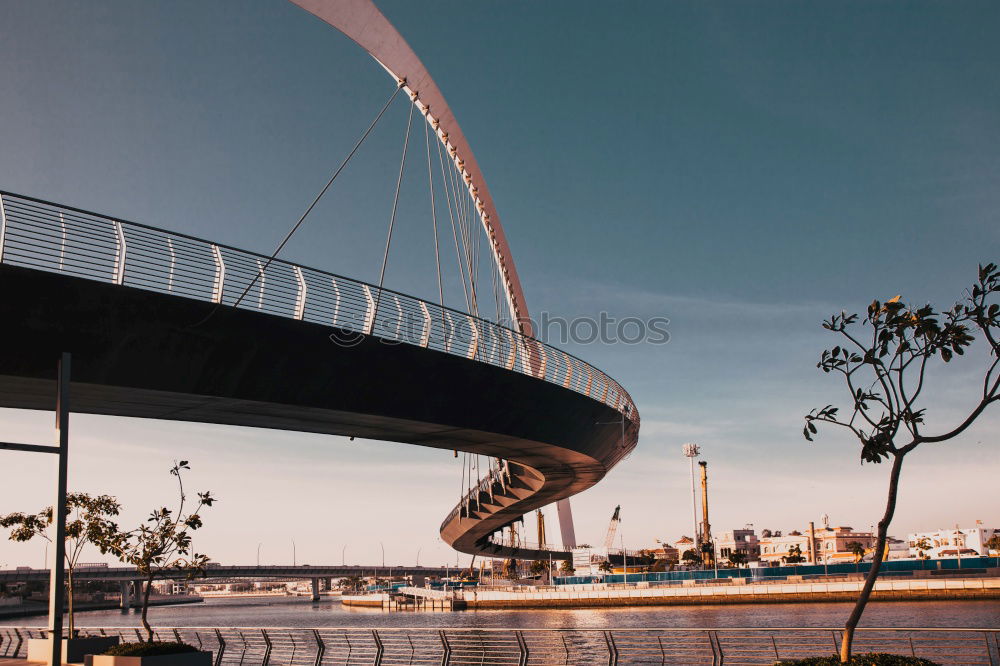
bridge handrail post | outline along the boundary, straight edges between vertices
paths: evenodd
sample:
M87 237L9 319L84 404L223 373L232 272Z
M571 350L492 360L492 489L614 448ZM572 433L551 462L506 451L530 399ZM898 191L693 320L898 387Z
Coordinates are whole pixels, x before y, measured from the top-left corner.
M295 307L294 318L301 321L304 317L304 314L308 289L301 267L295 264L294 269L297 282L297 289Z
M375 320L377 314L375 311L376 305L369 286L366 284L362 283L362 288L365 294L366 302L365 318L363 324L363 333L366 335L371 335L373 331Z
M226 269L222 254L218 245L212 244L211 246L214 258L215 266L215 275L213 287L212 303L222 303L223 289Z
M0 264L3 260L7 225L6 214L2 194L0 194Z
M419 304L421 308L424 320L420 342L420 347L427 348L429 344L432 324L432 320L426 302L422 300L418 300Z
M468 318L472 332L472 338L467 355L467 359L474 359L478 350L479 332L474 320L470 315Z
M116 250L115 265L114 284L120 285L124 284L124 275L125 271L127 247L123 227L120 221L115 220L114 224L116 235Z

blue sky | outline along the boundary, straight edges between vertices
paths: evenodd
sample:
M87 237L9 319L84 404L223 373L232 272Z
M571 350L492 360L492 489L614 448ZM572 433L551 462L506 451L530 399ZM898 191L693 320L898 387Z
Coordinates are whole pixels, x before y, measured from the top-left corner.
M384 2L378 3L428 66L463 126L495 198L533 314L669 317L671 340L666 346L578 345L569 349L613 375L633 394L644 418L638 452L574 502L580 539L599 542L614 506L621 503L625 541L637 545L691 531L682 442L699 441L711 465L714 526L793 529L828 512L835 522L864 527L878 519L886 469L859 466L855 444L831 431L809 446L799 435L804 411L842 398L840 387L813 367L827 339L818 322L833 311L861 308L874 297L950 303L973 278L976 264L1000 255L1000 90L995 83L1000 51L994 32L1000 8L989 2L828 3L746 2L734 3ZM393 89L383 70L346 37L285 2L9 2L0 29L0 187L267 252L273 248L328 177ZM459 496L460 467L450 454L395 444L242 429L80 416L74 419L73 486L120 496L134 520L170 494L166 470L176 456L193 461L192 483L222 497L198 544L222 562L253 561L260 542L265 561L289 561L294 538L301 562L339 561L378 562L382 540L389 561L442 562L452 556L436 537L437 526ZM377 280L407 111L397 103L283 256L360 279ZM895 533L980 520L997 524L997 413L956 442L919 452L908 461ZM435 291L425 172L408 168L386 285L429 298ZM50 462L7 452L0 511L32 509L49 502ZM931 415L946 424L968 401L973 369L965 364L940 375ZM0 410L3 439L43 441L51 436L50 415ZM2 544L0 565L41 562L41 547ZM392 492L412 491L407 516L391 509Z

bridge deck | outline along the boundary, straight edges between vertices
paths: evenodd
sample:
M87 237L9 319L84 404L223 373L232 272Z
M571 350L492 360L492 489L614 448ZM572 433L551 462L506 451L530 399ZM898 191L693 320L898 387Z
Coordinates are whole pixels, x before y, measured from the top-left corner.
M0 321L5 321L5 343L18 353L0 355L0 407L47 409L54 408L54 361L62 350L73 353L72 411L87 413L213 423L354 436L472 452L514 461L514 479L494 506L477 502L474 511L455 509L442 527L442 538L460 551L510 557L519 549L488 545L491 534L531 510L589 488L634 446L639 427L632 403L606 391L592 398L592 383L569 388L570 368L562 385L549 379L556 365L524 363L519 369L444 349L384 337L384 326L365 334L271 311L237 308L207 300L129 285L127 253L117 282L73 275L57 266L11 266L18 255L11 252L17 229L10 214L9 195L1 195L8 204L0 270ZM619 423L623 404L628 415L625 441ZM236 293L218 277L217 294ZM539 358L556 358L533 341ZM518 553L524 557L536 557L535 551ZM352 345L341 343L350 334Z

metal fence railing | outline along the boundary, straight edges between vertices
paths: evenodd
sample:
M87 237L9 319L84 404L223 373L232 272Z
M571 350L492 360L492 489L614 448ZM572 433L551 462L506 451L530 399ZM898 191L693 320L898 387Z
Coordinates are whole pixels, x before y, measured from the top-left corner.
M0 190L0 262L8 264L232 306L247 292L237 307L329 326L348 335L373 335L385 341L420 346L520 372L573 390L613 407L637 425L640 417L630 396L616 381L595 367L567 353L494 322L407 295L320 270L304 267L277 259L269 262L266 256L201 239Z
M336 664L490 664L494 665L613 664L771 664L779 660L831 655L839 648L840 628L684 628L562 629L371 628L355 627L339 628L181 627L156 629L156 640L180 640L213 652L215 665L262 666L324 666ZM945 664L1000 664L1000 629L952 628L864 628L856 631L854 653L883 652L914 656ZM0 658L25 658L28 639L44 637L44 629L0 627ZM142 640L141 628L90 628L80 630L83 635L119 636L124 641Z

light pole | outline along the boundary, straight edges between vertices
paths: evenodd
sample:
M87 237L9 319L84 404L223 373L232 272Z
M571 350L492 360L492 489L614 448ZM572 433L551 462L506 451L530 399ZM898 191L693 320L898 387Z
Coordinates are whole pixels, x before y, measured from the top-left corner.
M259 543L257 547L257 566L259 569L260 565L260 551L262 544L263 543Z
M696 552L700 552L701 540L698 533L697 499L695 481L694 460L700 453L700 447L692 443L685 443L683 446L683 453L690 461L690 469L693 517L693 526L694 530L693 537Z
M383 542L379 541L382 554L382 567L385 568L385 554Z
M293 548L293 566L296 566L297 559L296 554L296 545L294 539L291 541Z
M416 566L418 567L420 566L419 561L420 553L422 549L422 547L420 548L418 548L416 556Z

